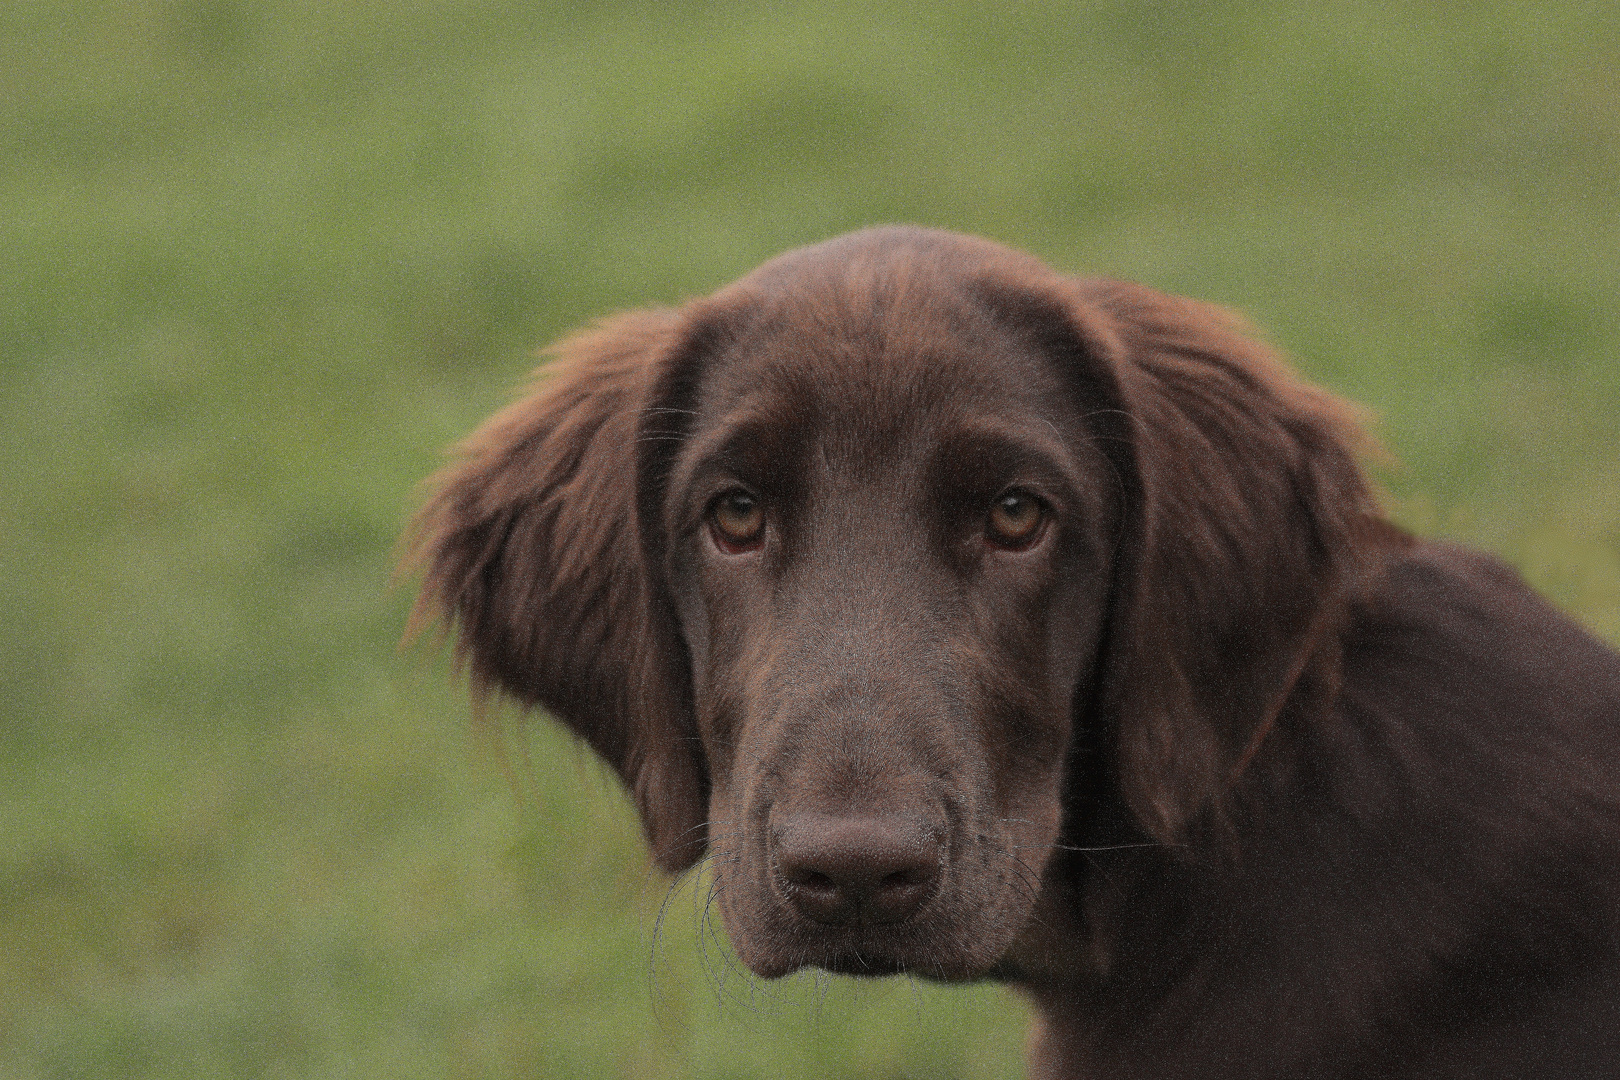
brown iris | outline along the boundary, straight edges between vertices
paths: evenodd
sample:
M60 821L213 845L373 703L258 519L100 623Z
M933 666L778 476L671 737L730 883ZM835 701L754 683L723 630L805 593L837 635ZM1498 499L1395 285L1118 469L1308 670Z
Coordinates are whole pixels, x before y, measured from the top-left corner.
M713 503L710 512L712 532L718 545L729 553L737 553L757 546L762 541L765 523L765 513L758 499L744 491L734 490L723 495Z
M992 543L1004 548L1018 549L1031 545L1038 535L1045 516L1042 503L1034 496L1026 492L1014 490L1003 494L996 499L989 512L986 531L987 537Z

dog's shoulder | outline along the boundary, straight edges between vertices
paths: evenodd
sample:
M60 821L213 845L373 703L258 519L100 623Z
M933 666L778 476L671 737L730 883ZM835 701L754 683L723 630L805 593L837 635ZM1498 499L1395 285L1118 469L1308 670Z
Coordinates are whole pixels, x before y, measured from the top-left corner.
M1591 741L1590 750L1620 758L1620 655L1538 594L1506 563L1496 557L1448 542L1422 541L1409 546L1390 559L1356 603L1346 639L1347 691L1365 694L1376 684L1382 696L1409 695L1413 709L1402 710L1415 721L1445 727L1451 719L1477 729L1493 725L1524 731L1557 729L1566 737Z
M1318 733L1314 749L1344 764L1334 802L1353 808L1387 840L1389 856L1425 870L1454 901L1464 883L1478 909L1511 908L1523 929L1534 923L1567 922L1564 933L1614 948L1620 926L1620 655L1531 589L1511 567L1494 557L1448 543L1421 542L1398 555L1360 603L1345 642L1342 689L1333 715ZM1550 932L1527 954L1560 955L1559 934Z
M1478 719L1552 713L1568 724L1600 725L1620 745L1620 655L1534 591L1507 562L1449 542L1421 541L1392 557L1357 599L1346 637L1346 667L1352 686L1372 676L1389 687L1445 702L1439 712L1467 712Z

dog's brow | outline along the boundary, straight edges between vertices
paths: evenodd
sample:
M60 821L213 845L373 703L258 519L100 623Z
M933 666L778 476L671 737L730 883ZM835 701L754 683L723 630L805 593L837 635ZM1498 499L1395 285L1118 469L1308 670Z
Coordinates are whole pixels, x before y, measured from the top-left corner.
M992 450L1040 456L1057 461L1071 455L1068 445L1051 421L1040 418L1042 426L1036 427L1033 423L1015 424L993 419L977 419L953 427L942 433L941 444L956 447Z
M809 438L806 424L799 422L787 411L756 407L730 417L708 429L694 432L684 452L692 475L697 476L713 471L729 472L754 483L776 486L807 449Z
M1078 490L1083 484L1083 471L1074 449L1049 421L1038 426L1032 423L1016 424L990 419L963 424L948 430L939 437L935 458L946 467L966 465L975 471L1008 472L1034 470L1061 481L1067 487Z

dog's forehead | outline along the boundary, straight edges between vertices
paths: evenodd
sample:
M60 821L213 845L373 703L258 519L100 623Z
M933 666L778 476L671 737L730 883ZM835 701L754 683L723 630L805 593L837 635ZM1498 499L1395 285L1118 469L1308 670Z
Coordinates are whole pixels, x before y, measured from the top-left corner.
M711 421L744 412L756 416L774 415L809 431L881 437L975 416L1036 415L1064 395L1053 392L1061 380L1049 361L1029 348L954 283L931 274L879 276L858 267L843 275L818 275L786 283L756 303L744 328L710 366L708 403Z

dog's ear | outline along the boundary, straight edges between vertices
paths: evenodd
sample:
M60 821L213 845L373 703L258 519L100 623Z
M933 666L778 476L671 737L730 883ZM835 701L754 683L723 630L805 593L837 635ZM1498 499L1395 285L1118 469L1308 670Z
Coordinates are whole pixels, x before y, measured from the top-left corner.
M1053 277L1017 300L1018 318L1033 329L1037 347L1059 358L1098 441L1123 482L1123 512L1107 626L1088 718L1111 734L1114 774L1125 801L1142 827L1166 844L1185 841L1193 828L1223 822L1226 794L1291 705L1328 690L1336 677L1336 635L1347 592L1378 537L1387 537L1357 454L1372 447L1352 406L1296 379L1282 362L1221 309L1121 282ZM994 288L1004 310L1014 291L1004 283Z
M1121 346L1111 364L1121 407L1128 418L1138 496L1121 550L1124 556L1103 700L1119 727L1119 773L1125 796L1140 820L1160 839L1178 839L1201 817L1221 815L1221 800L1295 696L1321 695L1336 680L1337 634L1348 591L1380 527L1377 507L1357 458L1370 444L1351 405L1297 379L1277 357L1223 310L1121 282L1091 282L1085 288Z
M409 533L407 564L424 575L412 624L438 622L455 627L457 659L468 671L475 694L504 693L525 706L542 706L582 738L617 771L635 798L655 860L666 870L680 871L700 859L706 843L707 778L692 719L690 678L674 617L641 538L637 509L637 439L664 365L683 348L688 320L681 311L646 311L621 315L555 346L536 390L490 419L458 447L457 460L429 482L433 491Z

